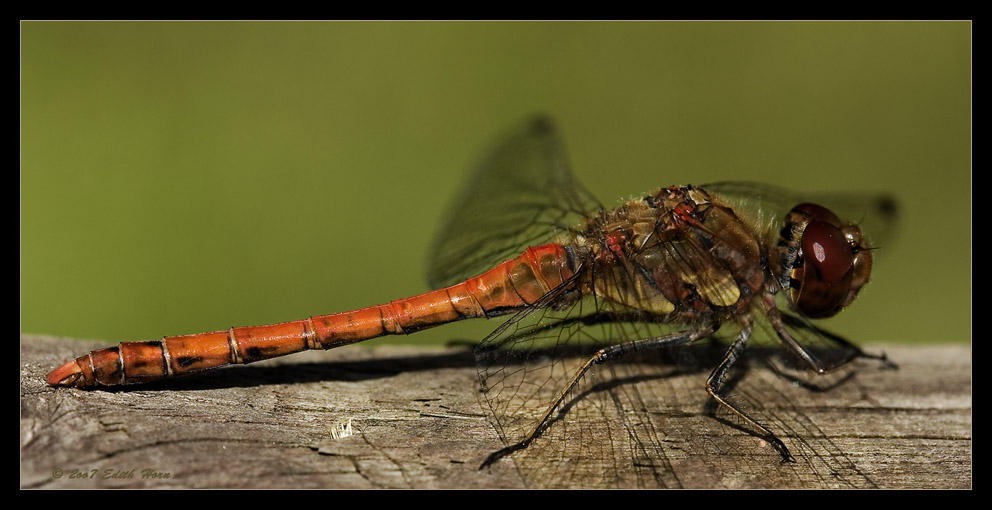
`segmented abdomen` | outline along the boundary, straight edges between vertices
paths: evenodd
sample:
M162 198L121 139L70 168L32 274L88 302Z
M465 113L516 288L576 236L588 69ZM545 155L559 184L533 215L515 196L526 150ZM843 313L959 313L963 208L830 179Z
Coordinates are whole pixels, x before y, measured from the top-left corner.
M502 263L486 273L452 286L384 304L352 311L312 317L307 319L264 326L240 327L206 333L167 337L160 341L130 342L92 352L69 362L48 374L47 383L56 386L114 385L140 383L206 370L232 364L245 364L311 349L328 349L389 334L409 334L425 328L463 319L499 315L530 305L571 277L574 271L567 248L558 243L527 248L520 256Z

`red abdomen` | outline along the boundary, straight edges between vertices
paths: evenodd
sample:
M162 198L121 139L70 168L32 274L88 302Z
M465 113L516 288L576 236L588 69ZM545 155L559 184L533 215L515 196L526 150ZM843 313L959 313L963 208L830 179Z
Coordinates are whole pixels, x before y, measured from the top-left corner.
M130 342L92 352L67 363L47 375L49 385L78 387L141 383L210 369L231 364L244 364L285 355L309 349L327 349L390 334L408 334L430 327L462 319L500 315L528 306L569 279L574 273L566 248L559 243L527 248L520 256L502 263L483 274L452 286L384 304L352 311L312 317L302 320L264 326L238 327L227 330L189 335L166 337L160 341Z

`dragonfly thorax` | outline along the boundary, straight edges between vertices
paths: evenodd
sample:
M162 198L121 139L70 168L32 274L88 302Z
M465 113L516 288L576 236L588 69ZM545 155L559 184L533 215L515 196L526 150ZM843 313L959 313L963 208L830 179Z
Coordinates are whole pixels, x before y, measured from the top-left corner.
M764 257L756 234L728 207L718 202L700 187L684 186L663 189L641 200L628 202L611 211L605 211L589 223L581 238L592 260L587 263L591 269L590 288L599 295L636 310L662 316L669 320L694 320L707 317L719 322L750 307L750 299L762 289L766 278Z

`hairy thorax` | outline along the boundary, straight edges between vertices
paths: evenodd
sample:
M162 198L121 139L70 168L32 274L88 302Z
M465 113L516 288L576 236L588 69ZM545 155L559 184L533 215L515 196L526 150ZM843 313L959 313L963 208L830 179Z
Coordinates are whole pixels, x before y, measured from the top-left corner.
M610 211L605 211L588 223L584 231L575 237L575 249L583 264L590 264L592 269L582 283L584 294L592 293L621 305L656 315L661 320L697 321L710 320L721 322L744 311L766 283L767 258L755 233L728 207L720 203L703 189L690 186L664 188L640 200L632 201Z

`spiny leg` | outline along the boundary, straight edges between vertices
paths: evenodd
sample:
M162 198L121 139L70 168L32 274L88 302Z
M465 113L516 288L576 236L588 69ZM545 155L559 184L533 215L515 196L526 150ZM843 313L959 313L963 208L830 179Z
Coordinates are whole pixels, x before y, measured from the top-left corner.
M781 317L781 322L796 328L811 330L820 336L829 340L842 347L852 350L853 354L846 360L840 363L837 367L828 369L827 372L834 370L843 366L852 361L859 358L872 359L880 361L888 368L897 369L898 367L895 363L888 359L884 353L876 354L869 353L864 351L843 337L825 330L816 327L800 318L784 313Z
M751 426L758 430L776 449L782 457L782 463L796 461L783 442L768 429L749 416L718 393L725 380L729 370L738 359L745 348L752 330L752 323L742 326L740 334L727 352L723 359L710 375L706 383L706 389L712 398L729 409Z
M512 453L526 448L532 441L538 437L549 424L552 415L585 374L592 366L609 362L623 357L629 354L649 349L656 349L689 344L712 333L717 329L712 324L697 330L681 332L654 338L638 340L610 346L599 350L580 367L565 386L552 401L535 428L521 441L492 453L480 466L481 469Z
M821 375L830 373L842 368L859 358L875 359L892 368L897 368L895 364L889 361L884 354L874 354L866 353L857 346L840 336L819 329L787 314L783 317L777 310L769 310L769 318L773 328L780 339L813 370ZM816 334L833 342L839 346L850 350L850 354L845 358L829 366L822 363L797 341L792 336L785 328L785 322L794 327L813 330Z

